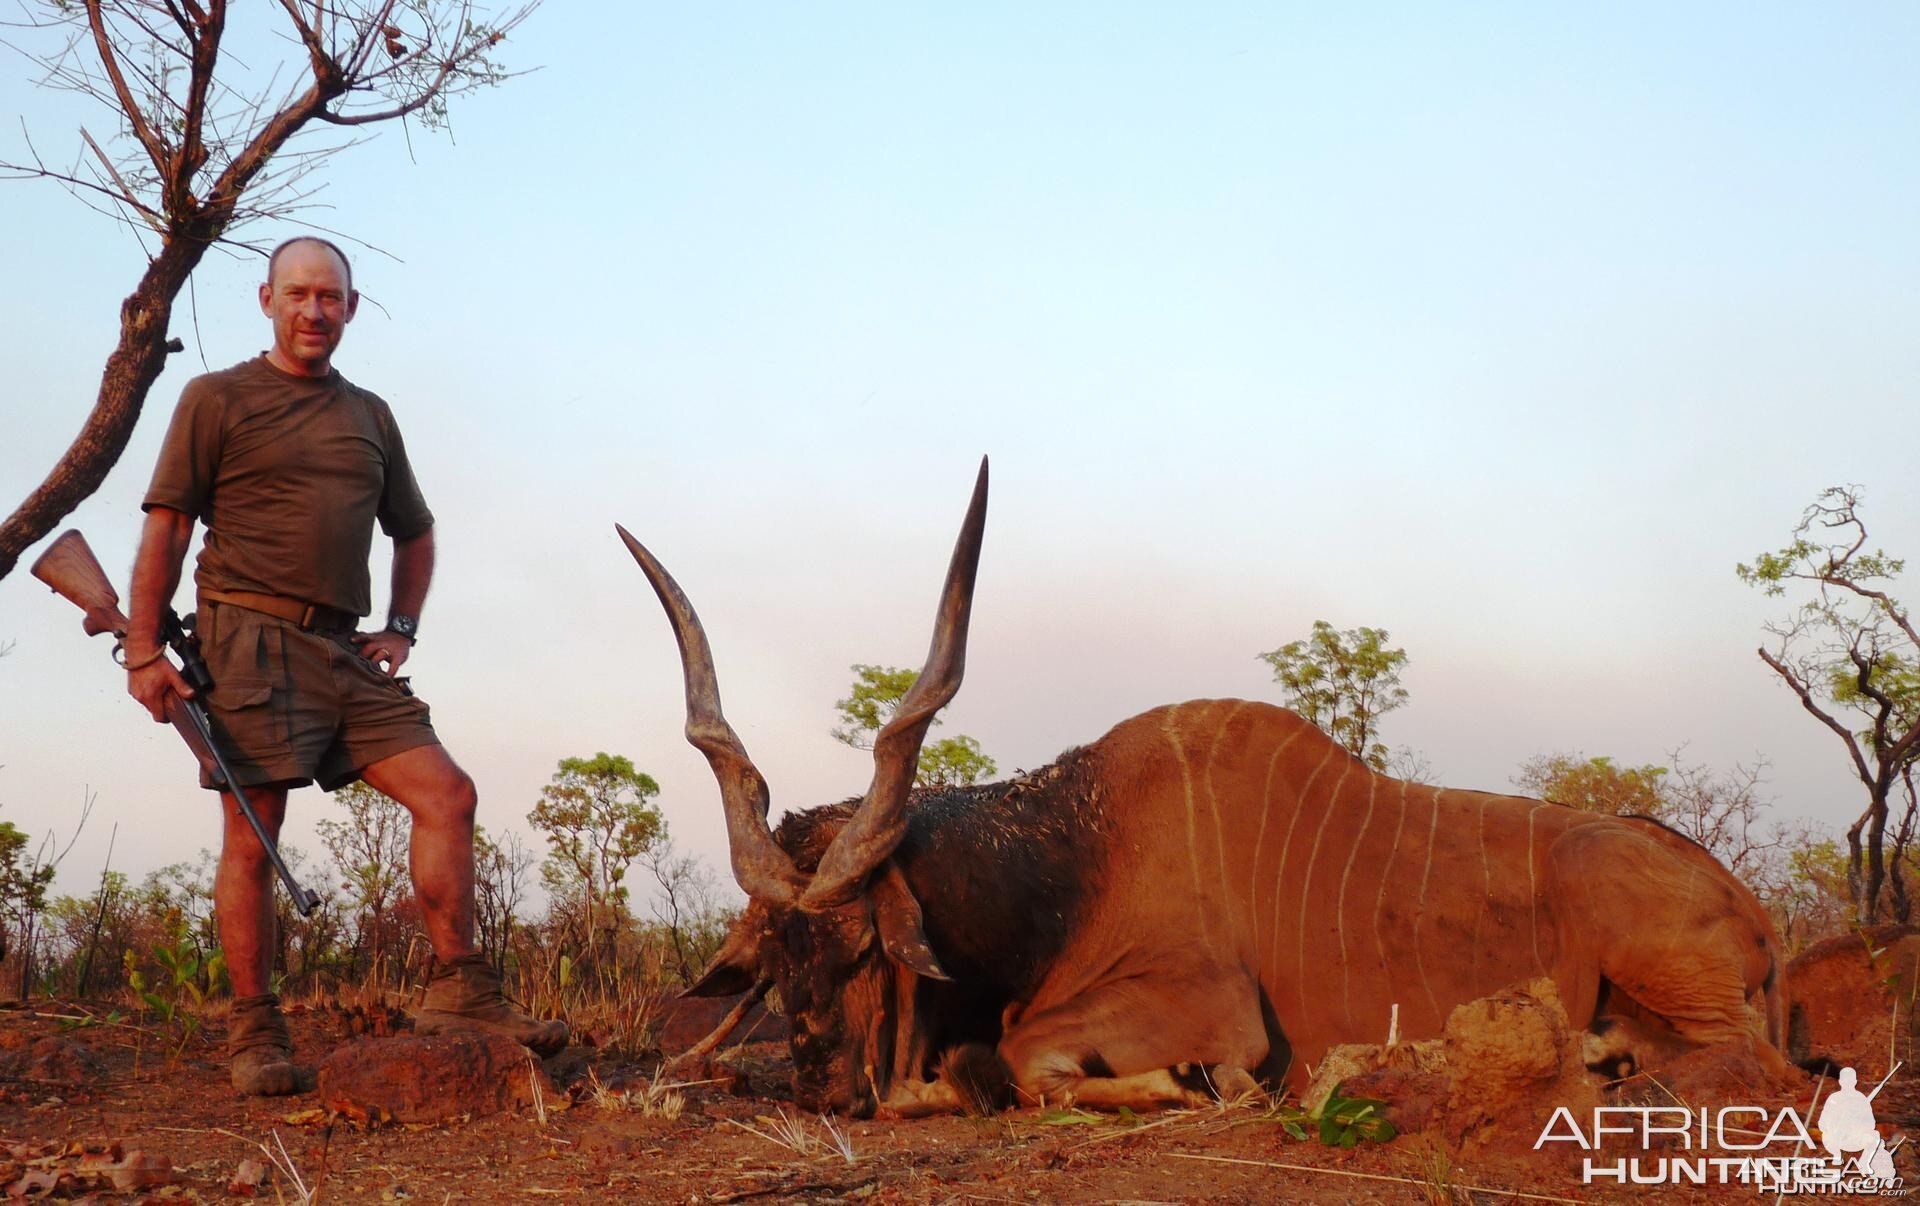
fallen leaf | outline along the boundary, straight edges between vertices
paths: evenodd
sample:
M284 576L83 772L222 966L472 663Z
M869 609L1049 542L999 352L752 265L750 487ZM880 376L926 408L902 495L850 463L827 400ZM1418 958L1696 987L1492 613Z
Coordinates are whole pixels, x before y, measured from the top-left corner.
M228 1186L228 1193L235 1196L254 1197L265 1184L268 1176L268 1167L264 1162L251 1159L243 1159Z

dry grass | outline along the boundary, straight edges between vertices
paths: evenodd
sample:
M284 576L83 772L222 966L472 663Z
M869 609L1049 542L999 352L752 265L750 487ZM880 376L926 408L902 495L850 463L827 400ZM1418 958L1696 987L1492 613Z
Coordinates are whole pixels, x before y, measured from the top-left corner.
M604 967L605 975L587 975L567 957L528 962L518 967L514 995L536 1017L564 1019L575 1034L593 1034L598 1048L610 1054L636 1060L651 1049L665 1013L681 986L672 978L618 962Z
M540 1065L530 1051L526 1058L526 1062L532 1106L537 1124L543 1127L548 1123L549 1112L542 1086L543 1074Z
M831 1115L822 1115L819 1121L825 1137L817 1136L810 1131L803 1115L788 1115L782 1106L774 1116L757 1115L758 1127L731 1119L724 1120L731 1125L786 1150L801 1159L812 1159L819 1156L838 1155L849 1165L857 1162L850 1135L839 1127Z
M687 1103L682 1090L712 1081L670 1082L656 1077L635 1088L615 1090L605 1085L591 1068L588 1073L588 1096L597 1108L610 1111L636 1113L643 1117L676 1121L681 1115Z

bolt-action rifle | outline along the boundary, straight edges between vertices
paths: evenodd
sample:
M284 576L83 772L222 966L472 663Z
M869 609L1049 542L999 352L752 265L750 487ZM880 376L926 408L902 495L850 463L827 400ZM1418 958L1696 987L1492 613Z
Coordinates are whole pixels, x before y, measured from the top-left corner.
M216 784L232 794L240 810L262 844L294 904L304 918L319 905L319 895L299 886L281 856L274 838L267 833L243 788L235 779L215 739L203 700L214 684L191 626L170 607L163 610L161 637L180 662L179 671L197 695L191 699L170 695L166 714ZM124 665L123 648L130 621L119 609L119 598L81 533L71 528L56 539L31 567L31 573L84 611L83 629L90 636L109 632L117 639L113 650L116 662Z

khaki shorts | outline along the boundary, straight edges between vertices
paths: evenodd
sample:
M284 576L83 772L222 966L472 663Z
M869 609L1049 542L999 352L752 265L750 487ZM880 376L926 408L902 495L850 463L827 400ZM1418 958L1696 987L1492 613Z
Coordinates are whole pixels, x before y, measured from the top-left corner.
M363 769L386 758L420 746L438 743L426 704L414 696L406 678L391 678L356 652L347 633L320 634L246 608L200 600L197 632L215 685L205 698L215 736L236 780L244 787L278 782L297 787L316 780L323 790L334 791L357 780ZM202 787L215 786L203 769Z

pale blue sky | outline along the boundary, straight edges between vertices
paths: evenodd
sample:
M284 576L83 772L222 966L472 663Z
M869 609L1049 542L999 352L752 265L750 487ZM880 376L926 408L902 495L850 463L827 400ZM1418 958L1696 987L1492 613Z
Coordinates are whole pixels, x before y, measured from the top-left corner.
M355 263L369 299L337 363L395 405L441 525L442 568L412 668L451 750L477 774L485 824L517 827L558 757L612 749L654 773L682 844L719 862L722 838L706 765L681 741L678 668L669 631L610 527L623 521L675 571L709 623L731 715L786 806L860 791L867 766L826 737L852 661L917 664L975 460L990 452L995 478L967 684L948 716L1011 769L1037 765L1148 705L1201 696L1278 697L1255 654L1305 633L1314 619L1387 627L1413 658L1388 739L1424 751L1444 783L1500 790L1521 759L1558 749L1658 762L1672 744L1717 767L1767 755L1780 810L1842 825L1858 806L1836 743L1803 715L1752 655L1772 606L1735 583L1732 563L1774 544L1823 485L1865 482L1876 537L1920 555L1915 429L1920 11L1908 5L1377 6L1259 6L560 6L541 11L510 43L510 62L544 69L456 109L456 141L392 131L334 161L316 220L391 251ZM117 820L120 867L139 873L216 841L215 823L170 735L145 723L69 610L20 571L1 584L0 818L44 830L93 786L101 804L61 886L85 891ZM11 508L78 430L141 257L133 238L45 184L0 183L5 423L0 482ZM122 584L166 413L200 360L192 349L163 376L120 469L75 518ZM215 368L252 355L269 335L251 300L258 264L212 256L197 275L200 344ZM20 157L20 118L55 160L99 114L34 87L18 58L0 65L0 157ZM322 799L297 797L293 841L307 846Z

